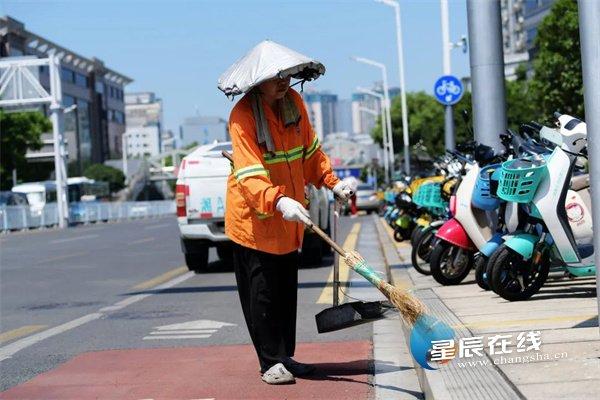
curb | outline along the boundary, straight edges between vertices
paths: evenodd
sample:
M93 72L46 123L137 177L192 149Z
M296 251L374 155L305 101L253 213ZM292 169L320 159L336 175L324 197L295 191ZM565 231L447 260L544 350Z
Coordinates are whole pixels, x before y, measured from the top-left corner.
M427 399L458 399L462 400L471 399L475 400L486 399L523 399L524 397L497 367L493 365L477 368L461 368L455 363L450 363L443 368L436 370L426 370L413 360L413 364L416 371L421 389ZM382 219L378 218L376 224L380 243L385 256L386 268L391 279L390 283L410 288L415 288L415 282L409 274L410 262L403 261ZM420 299L428 308L430 313L449 325L454 327L458 337L470 337L474 335L463 325L460 320L445 304L430 287L425 289L415 289L411 292ZM407 344L410 343L410 328L400 321Z

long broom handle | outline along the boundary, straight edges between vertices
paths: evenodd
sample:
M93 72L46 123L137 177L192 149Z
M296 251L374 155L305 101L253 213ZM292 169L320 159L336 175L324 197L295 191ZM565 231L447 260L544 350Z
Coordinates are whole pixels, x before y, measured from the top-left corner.
M326 242L342 257L346 257L346 252L336 243L324 232L316 225L310 220L305 224ZM223 149L222 155L226 158L233 164L233 158L231 154L224 150Z

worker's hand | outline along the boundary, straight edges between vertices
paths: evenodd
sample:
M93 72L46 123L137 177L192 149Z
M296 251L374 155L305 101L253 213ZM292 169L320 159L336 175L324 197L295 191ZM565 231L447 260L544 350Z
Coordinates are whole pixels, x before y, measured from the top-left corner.
M276 204L276 209L283 214L283 219L290 221L298 221L306 224L310 224L310 216L307 210L303 207L301 203L291 198L283 196L285 197L280 197Z
M345 202L354 194L354 190L353 189L347 182L341 181L340 180L332 189L332 190L335 196L338 201Z

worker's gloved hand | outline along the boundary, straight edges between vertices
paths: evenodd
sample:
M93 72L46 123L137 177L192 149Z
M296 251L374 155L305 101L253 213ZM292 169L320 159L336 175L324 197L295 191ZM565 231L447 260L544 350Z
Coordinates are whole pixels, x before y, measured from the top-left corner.
M303 207L301 203L291 198L283 196L285 197L280 197L276 204L276 209L283 214L283 219L290 221L298 221L306 224L310 223L310 216L307 210Z
M332 190L337 200L342 202L346 202L354 193L354 191L350 184L346 182L342 181L339 181L332 189Z

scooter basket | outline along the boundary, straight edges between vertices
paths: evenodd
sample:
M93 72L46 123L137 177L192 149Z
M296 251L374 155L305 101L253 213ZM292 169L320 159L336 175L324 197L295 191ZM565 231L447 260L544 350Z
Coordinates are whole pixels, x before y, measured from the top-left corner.
M447 204L442 198L442 194L441 192L442 188L440 183L432 183L423 186L422 189L424 191L423 196L423 206L433 210L445 209Z
M541 159L516 159L507 161L503 163L497 193L500 198L509 202L528 203L532 201L539 186L547 171L545 160Z
M413 203L420 207L424 207L424 199L426 194L424 188L428 184L424 184L424 185L419 186L414 194L413 199Z
M472 198L472 205L477 208L485 210L493 210L499 207L500 203L500 199L497 198L491 188L492 175L497 169L501 168L501 164L494 164L482 168L476 182Z

